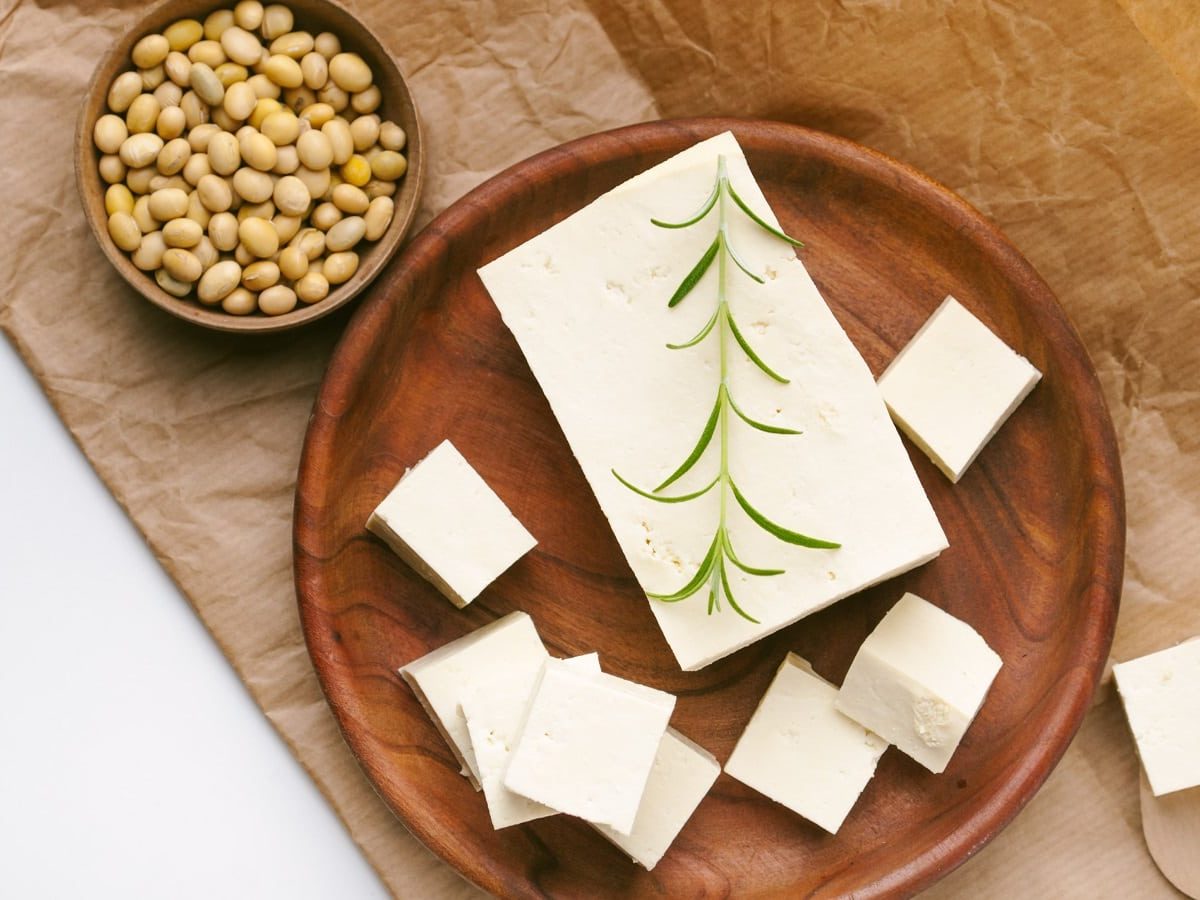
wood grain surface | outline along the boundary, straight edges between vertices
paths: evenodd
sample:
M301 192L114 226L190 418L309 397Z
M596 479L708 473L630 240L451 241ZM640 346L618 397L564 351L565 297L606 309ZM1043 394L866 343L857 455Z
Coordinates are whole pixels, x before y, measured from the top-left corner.
M315 668L346 738L382 797L419 838L476 884L502 896L895 896L914 892L964 861L1010 820L1047 777L1081 722L1109 649L1121 585L1124 536L1123 490L1113 430L1087 353L1050 291L1015 249L967 204L912 170L858 145L799 127L759 121L698 119L639 125L586 138L540 154L485 183L437 218L392 265L353 319L331 363L314 409L300 470L295 509L296 582L303 625ZM1044 373L1044 379L955 487L910 445L910 454L950 540L950 549L929 565L837 604L696 673L680 672L514 339L504 326L474 270L640 171L727 127L733 130L785 230L805 240L802 257L834 312L877 375L950 292ZM597 650L606 670L679 695L673 725L725 761L785 652L801 652L824 675L839 683L861 641L906 589L925 597L974 625L1005 660L985 705L944 775L932 775L893 748L839 834L833 837L723 774L659 867L647 874L581 822L558 816L495 833L484 808L396 668L513 609L528 611L553 654L570 655ZM453 441L540 542L466 610L458 611L363 528L368 514L404 471L445 437Z
M152 272L144 272L134 266L128 254L119 249L109 236L104 201L105 185L96 169L100 156L92 137L96 120L108 111L106 100L109 87L121 72L133 69L129 54L136 41L184 17L202 20L215 9L232 8L235 2L215 3L211 0L166 0L148 10L109 50L97 67L87 91L77 123L75 139L75 175L77 188L90 228L108 260L120 275L147 300L179 318L223 332L261 333L287 330L321 318L347 303L367 286L397 251L418 210L425 170L424 143L416 107L397 62L360 19L330 0L288 0L297 30L330 31L339 36L344 50L358 52L369 65L382 95L379 117L397 122L408 134L404 153L408 160L408 170L397 186L393 219L386 231L375 244L360 244L360 265L350 280L333 288L325 299L313 305L300 303L294 311L278 316L254 315L236 316L201 304L193 297L178 299L159 287Z

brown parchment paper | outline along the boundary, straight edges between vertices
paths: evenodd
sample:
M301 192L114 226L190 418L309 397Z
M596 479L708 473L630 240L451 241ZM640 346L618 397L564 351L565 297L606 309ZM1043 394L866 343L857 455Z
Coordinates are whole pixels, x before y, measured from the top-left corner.
M663 116L725 114L771 117L839 133L904 160L960 192L1000 225L1045 277L1079 328L1098 368L1120 437L1128 492L1129 533L1126 588L1113 656L1126 659L1200 632L1200 113L1200 7L1190 0L815 0L804 2L681 0L487 0L461 2L364 0L353 5L401 60L425 120L431 166L420 224L489 175L539 149L601 129ZM106 44L137 15L133 2L0 0L0 169L6 202L0 220L0 326L23 356L82 448L188 597L262 708L329 800L392 892L405 897L465 897L477 893L412 839L376 798L343 743L317 686L299 631L290 571L290 513L301 440L316 387L345 315L274 339L244 340L200 331L145 305L108 267L87 230L71 176L71 141L80 98ZM927 894L939 898L1172 896L1140 840L1136 760L1118 702L1105 686L1075 743L1041 792L1006 832Z

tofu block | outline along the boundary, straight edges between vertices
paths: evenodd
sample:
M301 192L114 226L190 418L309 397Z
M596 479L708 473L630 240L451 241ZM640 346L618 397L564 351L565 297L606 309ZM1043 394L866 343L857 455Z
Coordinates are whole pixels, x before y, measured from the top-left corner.
M668 728L661 740L631 833L625 836L606 825L593 826L604 836L647 870L652 870L665 854L719 776L720 766L711 754L672 728Z
M1028 360L1017 354L953 297L949 296L883 373L878 384L884 400L898 426L918 445L952 482L957 482L971 463L1041 378L1041 374Z
M789 652L759 704L724 768L726 773L829 832L836 833L874 774L879 759L888 746L885 741L835 709L836 688L814 673L807 661Z
M943 772L982 704L1003 661L969 625L914 594L906 593L864 642L851 665L835 702L837 709L894 745L933 773Z
M504 787L503 781L540 673L530 673L526 667L520 667L518 677L502 678L478 685L461 700L461 710L465 718L473 754L478 767L479 778L494 828L499 829L553 815L555 810L513 792ZM592 653L562 661L566 665L595 675L601 671L597 654Z
M1193 640L1114 666L1114 674L1142 763L1154 794L1158 796L1200 785L1200 639Z
M399 673L412 689L462 765L464 773L476 788L480 788L480 772L461 707L463 697L486 685L514 685L528 696L529 686L535 684L544 663L550 658L529 616L522 612L513 612L433 651L401 668Z
M719 333L679 352L665 347L698 334L716 309L717 264L710 267L684 302L668 308L668 299L715 239L717 212L690 228L664 229L650 219L682 221L701 207L716 182L719 156L725 158L731 182L744 202L774 228L778 225L732 133L701 142L627 182L478 271L531 367L643 591L668 595L684 586L700 568L720 520L721 491L713 490L687 503L662 503L640 496L616 480L613 471L644 489L662 483L693 450L711 413L719 382ZM768 234L735 208L729 213L728 239L762 284L734 270L728 281L727 300L760 357L790 381L783 385L766 376L727 338L729 389L743 413L773 427L801 430L800 436L764 433L733 417L728 426L728 467L741 493L768 519L805 534L841 543L841 549L813 549L784 543L751 520L726 492L729 532L738 556L751 566L783 569L784 574L764 578L726 567L737 603L759 622L746 621L728 608L710 617L704 592L679 603L647 601L681 668L692 671L703 667L840 599L930 560L948 545L867 366L818 292L792 245ZM695 466L666 492L685 495L707 485L719 469L720 439L714 439Z
M537 544L532 536L450 442L445 440L403 476L370 516L366 527L387 543L389 547L461 609L476 598L483 589Z
M638 808L675 703L675 696L610 675L581 672L558 659L547 660L503 782L506 788L561 812L577 816L595 824L609 826L628 837L635 823Z

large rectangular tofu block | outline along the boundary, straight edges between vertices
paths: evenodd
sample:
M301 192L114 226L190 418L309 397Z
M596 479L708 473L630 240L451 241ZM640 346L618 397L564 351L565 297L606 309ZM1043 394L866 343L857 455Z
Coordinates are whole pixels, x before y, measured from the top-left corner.
M651 224L651 217L679 222L698 210L712 190L722 155L737 193L767 224L778 225L731 133L704 141L621 185L556 225L482 268L479 274L529 362L636 577L646 593L671 594L696 574L716 531L721 500L717 489L689 502L666 504L643 498L619 482L612 471L647 489L665 480L694 447L714 405L720 373L718 335L685 350L668 350L666 344L686 341L702 329L716 307L717 264L710 267L684 302L670 309L667 300L715 239L716 212L691 228L667 229ZM785 385L769 379L730 341L729 388L744 413L769 425L800 430L802 435L767 434L735 420L729 425L728 461L737 486L765 517L792 530L842 544L840 550L813 549L784 543L758 526L734 504L727 523L739 557L751 566L784 570L784 574L763 578L729 567L730 584L740 604L758 624L728 610L709 616L704 592L680 603L651 602L651 609L682 669L696 670L865 587L921 565L946 548L946 539L896 432L868 367L821 297L794 249L732 208L728 231L730 244L764 281L761 285L735 270L728 278L729 305L762 358L791 381ZM721 451L715 439L694 468L671 488L671 494L698 490L715 476Z

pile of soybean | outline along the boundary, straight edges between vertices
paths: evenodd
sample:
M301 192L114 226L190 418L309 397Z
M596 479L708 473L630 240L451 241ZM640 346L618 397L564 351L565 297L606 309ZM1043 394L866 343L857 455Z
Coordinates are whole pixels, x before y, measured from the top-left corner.
M356 53L344 52L337 35L296 30L290 8L244 0L231 9L215 10L202 21L186 18L137 41L130 55L135 69L118 75L107 93L109 110L94 126L110 236L140 270L153 273L160 288L181 299L194 294L200 303L236 315L283 315L301 303L316 304L357 272L362 241L378 241L392 221L396 183L407 171L405 131L375 114L383 99L368 64Z

